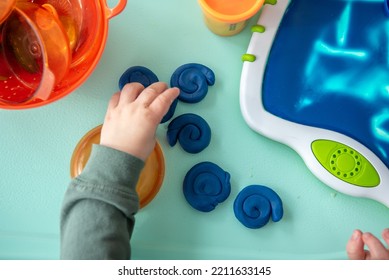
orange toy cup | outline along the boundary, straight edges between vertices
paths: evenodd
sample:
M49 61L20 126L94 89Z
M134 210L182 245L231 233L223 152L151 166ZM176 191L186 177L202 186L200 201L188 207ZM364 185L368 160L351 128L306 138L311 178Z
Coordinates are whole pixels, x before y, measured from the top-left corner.
M49 104L58 100L69 94L81 85L91 74L97 65L102 55L106 42L108 34L108 20L117 15L126 7L127 0L118 0L116 7L112 8L107 7L106 0L47 0L44 5L42 0L34 0L33 2L42 6L49 5L46 9L56 13L64 31L68 38L71 54L71 59L70 66L66 74L59 83L54 83L54 88L50 91L46 90L47 98L39 98L36 96L23 102L9 104L10 103L0 99L0 108L7 109L25 109L43 106ZM7 78L0 66L0 84ZM43 84L48 90L51 85ZM0 64L2 63L2 59L0 55ZM0 41L5 38L0 38Z
M34 3L44 6L52 7L61 23L68 38L70 47L73 52L76 48L79 41L80 31L82 27L83 13L81 4L79 0L33 0Z
M157 142L153 151L147 160L141 173L136 187L136 191L138 194L140 202L140 207L142 208L152 201L159 191L164 178L165 168L164 159L161 147ZM100 138L102 125L101 125L91 130L81 138L74 151L71 159L70 170L71 177L73 178L79 175L84 168L90 156L93 144L100 144Z
M256 14L264 4L265 0L198 0L203 12L205 24L215 34L223 36L231 36L241 32L246 25L247 20Z

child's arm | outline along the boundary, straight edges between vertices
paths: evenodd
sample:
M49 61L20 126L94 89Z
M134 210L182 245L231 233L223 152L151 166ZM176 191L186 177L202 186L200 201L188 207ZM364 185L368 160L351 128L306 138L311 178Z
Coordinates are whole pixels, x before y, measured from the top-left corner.
M135 189L136 184L145 161L154 148L156 128L174 100L180 94L177 88L168 89L165 83L156 83L145 89L140 84L134 83L125 86L121 93L116 93L110 100L102 131L100 144L93 147L92 154L83 172L72 181L65 195L61 215L61 259L130 259L130 249L129 240L132 233L134 222L134 215L139 207L139 201Z
M380 240L370 233L363 233L359 230L355 230L352 236L348 242L346 248L349 259L356 260L389 260L389 249L382 244ZM389 229L384 229L382 233L382 237L389 247ZM365 244L369 250L364 249Z

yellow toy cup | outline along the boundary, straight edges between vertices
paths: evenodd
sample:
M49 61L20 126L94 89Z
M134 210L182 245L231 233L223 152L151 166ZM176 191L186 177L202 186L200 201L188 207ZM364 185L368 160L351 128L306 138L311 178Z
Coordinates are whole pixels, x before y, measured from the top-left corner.
M266 0L198 0L203 12L205 24L214 33L221 36L231 36L236 34L243 30L246 25L247 20L256 14L264 4Z

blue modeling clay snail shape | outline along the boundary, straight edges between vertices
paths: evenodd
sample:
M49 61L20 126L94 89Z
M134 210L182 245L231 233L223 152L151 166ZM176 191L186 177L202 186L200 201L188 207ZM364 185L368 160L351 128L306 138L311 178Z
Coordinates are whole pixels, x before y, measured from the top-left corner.
M185 176L183 184L183 192L186 199L191 206L196 209L203 212L209 212L215 209L218 204L226 200L230 194L231 189L230 180L230 174L215 164L210 162L201 162L192 167Z
M190 64L185 64L176 69L171 78L171 86L180 88L180 94L178 98L181 101L189 103L196 103L202 100L206 95L208 91L208 86L214 85L215 81L215 75L213 71L209 68L201 64L193 63L188 63Z
M167 135L168 142L170 146L174 146L178 140L180 144L185 151L189 153L198 153L205 149L209 145L211 138L211 130L208 124L204 119L197 115L192 113L188 113L179 116L172 120L168 126Z
M137 82L141 84L146 88L152 84L159 81L158 77L149 69L145 67L141 66L134 66L127 69L122 75L119 80L119 89L122 90L124 86L128 83ZM178 99L175 99L171 105L168 111L161 121L161 123L165 123L167 121L171 119L174 114L177 105Z
M278 222L283 217L283 208L281 199L273 190L267 187L259 185L250 185L245 188L239 193L234 202L234 212L237 219L246 227L254 229L262 227L267 224L271 215L273 222Z
M124 86L128 83L136 82L140 83L145 87L147 87L154 83L159 81L158 77L150 70L148 68L141 66L135 66L128 68L122 75L119 80L119 89L122 90Z

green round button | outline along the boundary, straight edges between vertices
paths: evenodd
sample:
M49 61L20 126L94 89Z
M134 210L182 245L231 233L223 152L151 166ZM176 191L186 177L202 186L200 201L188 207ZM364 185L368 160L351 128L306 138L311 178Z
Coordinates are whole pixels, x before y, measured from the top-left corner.
M342 172L349 172L353 170L356 164L354 159L352 155L345 153L343 154L342 154L337 158L337 162L336 162L338 169Z
M344 144L330 140L322 139L314 140L311 145L312 151L316 158L324 168L337 178L354 185L362 187L375 187L379 185L380 181L380 176L375 168L364 156L354 149Z

